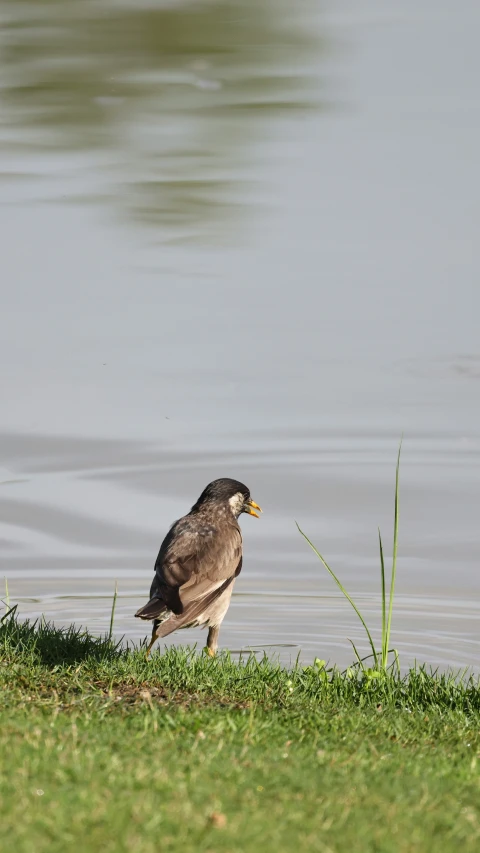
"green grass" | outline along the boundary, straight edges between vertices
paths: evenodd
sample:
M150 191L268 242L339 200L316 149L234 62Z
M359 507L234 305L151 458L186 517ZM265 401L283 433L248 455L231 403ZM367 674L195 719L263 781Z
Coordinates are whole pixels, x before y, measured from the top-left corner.
M419 853L480 850L480 688L473 677L434 674L419 667L401 679L393 670L373 679L360 670L326 671L322 663L287 670L265 659L234 662L226 653L214 660L190 650L172 649L147 661L142 650L126 649L73 628L65 630L19 622L13 612L0 626L0 750L1 850L23 853L86 851L152 853L317 851L378 851L382 853Z
M400 668L398 652L394 649L390 649L390 639L395 587L398 548L399 512L399 480L400 460L403 437L400 443L397 457L395 487L393 546L392 564L388 602L388 614L385 575L385 561L381 533L378 529L380 561L381 599L382 621L382 639L380 652L376 648L369 628L361 612L337 576L312 542L297 523L298 530L324 566L354 610L359 618L365 630L371 650L371 654L361 659L354 643L350 639L356 658L356 663L366 674L367 670L363 661L372 658L374 666L367 669L371 677L386 672L389 666L388 662L389 654L393 653L394 657L393 665L399 673Z

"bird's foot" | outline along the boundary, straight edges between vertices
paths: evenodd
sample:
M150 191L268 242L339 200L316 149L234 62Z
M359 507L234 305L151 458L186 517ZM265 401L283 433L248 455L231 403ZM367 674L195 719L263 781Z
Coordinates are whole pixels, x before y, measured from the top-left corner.
M204 654L205 654L212 658L216 656L216 650L207 646L206 645L203 649Z

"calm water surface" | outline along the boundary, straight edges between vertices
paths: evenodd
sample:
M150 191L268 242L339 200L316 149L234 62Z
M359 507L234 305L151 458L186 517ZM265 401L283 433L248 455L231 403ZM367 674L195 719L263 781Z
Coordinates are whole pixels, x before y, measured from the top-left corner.
M157 549L169 524L188 509L208 481L221 475L244 479L265 511L261 521L245 518L245 565L220 639L223 647L264 649L286 660L319 656L345 665L353 658L347 637L367 649L354 616L295 529L296 518L379 629L377 524L391 550L395 456L401 432L405 433L401 478L401 536L394 638L404 665L416 659L444 666L479 665L480 348L479 343L480 56L477 47L480 6L447 2L368 2L302 3L243 0L185 3L17 0L5 4L0 56L0 237L2 250L0 362L0 570L21 613L80 623L100 632L108 627L114 582L119 581L116 633L137 642L147 631L133 615L148 590ZM204 643L204 633L192 631L172 641Z

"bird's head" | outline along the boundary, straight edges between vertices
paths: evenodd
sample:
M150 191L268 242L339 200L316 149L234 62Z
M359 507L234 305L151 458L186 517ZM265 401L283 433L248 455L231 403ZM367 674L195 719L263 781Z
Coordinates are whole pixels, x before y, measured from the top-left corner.
M204 490L200 496L195 506L197 507L210 503L229 508L235 518L239 517L241 513L246 513L254 516L258 518L258 514L255 510L262 512L261 508L250 498L250 491L242 482L228 478L222 478L211 482Z

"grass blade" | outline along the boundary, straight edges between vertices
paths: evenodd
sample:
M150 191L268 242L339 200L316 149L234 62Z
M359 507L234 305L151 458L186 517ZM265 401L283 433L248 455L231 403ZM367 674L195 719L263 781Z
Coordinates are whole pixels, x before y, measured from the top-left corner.
M362 615L352 599L349 595L344 587L333 571L329 566L323 557L299 526L298 522L295 522L300 533L304 538L332 577L343 594L347 599L355 611L361 622L366 632L375 662L375 666L378 667L378 656L370 633L366 623Z
M399 657L397 649L393 649L389 650L394 654L394 659L395 657L394 663L396 666L397 673L397 677L400 678L400 666ZM392 666L393 668L393 663Z
M385 569L383 548L380 529L378 529L380 555L381 573L381 586L382 608L382 668L385 669L387 662L387 652L388 646L386 636L386 600L385 577Z
M399 447L397 459L396 473L395 494L394 532L393 545L392 571L390 588L388 617L385 640L385 649L388 650L390 639L391 625L395 585L398 541L399 511L399 470L403 436L402 437Z
M108 638L111 642L113 632L114 618L116 605L118 588L117 585L117 580L115 583L115 588L112 606L110 622L109 633Z
M347 638L353 647L354 653L357 659L357 663L353 665L359 665L363 673L364 671L365 673L365 668L363 664L363 660L367 659L370 655L365 658L360 658L358 651L353 641L349 638Z
M18 603L17 603L9 609L8 610L0 619L0 624L3 624L9 617L13 617L18 607Z

